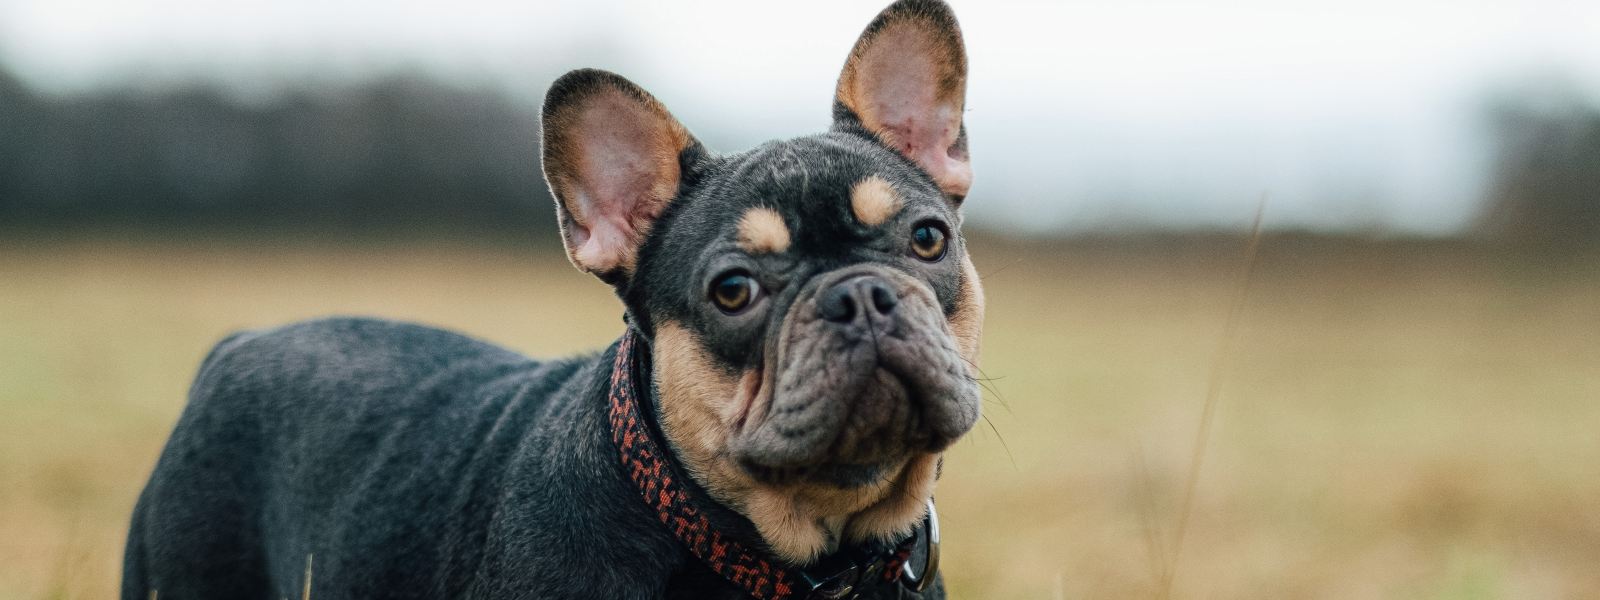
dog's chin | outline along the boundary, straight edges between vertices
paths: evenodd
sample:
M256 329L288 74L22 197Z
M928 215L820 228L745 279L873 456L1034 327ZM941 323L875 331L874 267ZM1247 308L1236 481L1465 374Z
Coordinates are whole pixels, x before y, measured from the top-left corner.
M777 402L777 406L804 406L804 410L791 410L771 413L758 423L749 423L732 450L740 466L753 480L770 486L819 485L839 489L852 489L880 485L894 480L913 455L940 452L952 444L968 427L933 424L927 399L919 391L927 386L915 384L885 368L879 368L862 378L842 382L827 389L806 388L806 402L796 403ZM950 401L948 394L939 401Z

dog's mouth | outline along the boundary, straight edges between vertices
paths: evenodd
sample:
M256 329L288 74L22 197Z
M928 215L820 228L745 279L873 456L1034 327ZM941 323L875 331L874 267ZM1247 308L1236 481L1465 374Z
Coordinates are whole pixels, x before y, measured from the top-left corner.
M761 369L747 373L741 381L743 404L738 413L730 450L740 466L754 479L771 484L811 482L849 489L889 480L913 455L943 451L974 425L979 413L979 392L930 289L908 276L878 276L896 287L900 300L893 311L863 325L840 324L818 316L816 293L802 293L787 312L779 334ZM852 275L845 274L812 286L820 289Z
M774 467L747 460L740 465L754 479L770 485L783 485L806 482L823 484L843 489L859 488L883 482L891 477L895 465L888 463L853 464L833 463L811 466Z
M892 477L896 467L917 451L937 451L941 449L926 430L909 388L888 371L880 369L864 383L851 382L828 389L813 389L797 402L781 398L750 396L770 409L756 421L745 421L748 442L765 441L764 445L747 445L736 449L740 466L755 480L774 485L808 482L848 489L874 484ZM770 410L777 403L779 411Z

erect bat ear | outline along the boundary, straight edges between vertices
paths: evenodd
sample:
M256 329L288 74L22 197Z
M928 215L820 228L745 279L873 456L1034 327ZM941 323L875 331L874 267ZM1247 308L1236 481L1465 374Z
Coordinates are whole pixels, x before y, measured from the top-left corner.
M680 158L685 150L699 143L655 98L622 76L598 69L581 69L567 73L552 84L543 107L543 168L555 200L567 255L576 267L611 282L632 275L639 247L655 221L677 194L682 176Z
M964 199L973 181L963 120L967 66L964 45L958 23L949 6L940 0L901 0L884 9L860 36L849 56L837 84L834 114L834 130L865 131L916 163L957 203Z

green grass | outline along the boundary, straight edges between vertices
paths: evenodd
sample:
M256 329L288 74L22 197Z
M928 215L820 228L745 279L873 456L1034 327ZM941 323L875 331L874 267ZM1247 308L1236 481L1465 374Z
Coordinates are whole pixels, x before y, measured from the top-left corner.
M1600 596L1600 371L1600 262L1502 258L1476 248L1438 244L1358 244L1267 239L1232 355L1223 358L1225 383L1174 586L1175 598L1551 598ZM105 238L0 243L0 598L113 598L127 514L181 405L188 380L209 345L231 330L332 313L376 314L456 328L540 356L605 345L620 331L619 306L602 285L572 270L555 250L443 243L265 244L134 241ZM1173 553L1171 541L1205 388L1225 319L1242 241L1034 244L979 240L974 245L990 299L982 367L993 379L984 424L953 450L939 492L948 580L957 598L1152 598Z

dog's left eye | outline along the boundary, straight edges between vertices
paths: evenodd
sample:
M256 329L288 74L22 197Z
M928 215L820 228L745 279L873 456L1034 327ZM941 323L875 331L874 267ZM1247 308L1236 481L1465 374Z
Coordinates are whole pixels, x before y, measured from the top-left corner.
M719 277L712 285L710 291L710 299L721 311L727 314L736 314L748 308L758 295L760 290L759 284L744 271L733 271Z
M937 262L945 256L947 243L947 234L941 226L933 222L924 222L917 225L912 234L912 251L921 259L928 262Z

